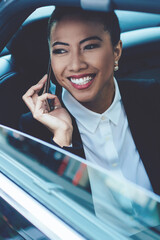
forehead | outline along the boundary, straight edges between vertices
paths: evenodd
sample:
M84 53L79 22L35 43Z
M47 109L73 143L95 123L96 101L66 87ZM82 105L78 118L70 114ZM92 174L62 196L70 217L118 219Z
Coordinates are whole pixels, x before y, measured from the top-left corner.
M104 25L98 21L94 20L86 20L84 19L80 16L69 16L62 18L62 19L54 24L51 31L51 38L52 40L65 39L81 38L83 37L95 35L101 36L106 33L104 30Z

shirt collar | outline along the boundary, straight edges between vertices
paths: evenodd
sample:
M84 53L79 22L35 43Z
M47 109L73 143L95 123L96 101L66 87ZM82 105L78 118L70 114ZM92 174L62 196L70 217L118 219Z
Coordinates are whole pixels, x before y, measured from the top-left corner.
M82 105L65 89L63 89L62 98L63 101L66 107L69 111L75 118L78 122L79 122L88 130L93 133L94 133L100 122L102 117L104 116L111 121L116 125L118 124L119 116L120 118L121 106L121 98L119 88L116 79L114 79L115 87L115 94L114 99L110 107L103 113L102 114L96 113L86 108Z
M111 105L102 115L105 114L106 117L116 125L118 124L119 119L121 111L121 97L119 89L118 84L115 78L114 77L115 90L115 94L114 99Z

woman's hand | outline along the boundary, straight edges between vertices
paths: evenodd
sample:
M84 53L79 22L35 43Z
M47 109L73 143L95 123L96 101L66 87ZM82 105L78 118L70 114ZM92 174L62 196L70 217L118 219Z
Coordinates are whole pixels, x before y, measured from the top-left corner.
M41 90L45 83L47 79L47 75L45 75L37 84L33 86L24 94L22 98L32 113L33 117L40 122L46 126L53 134L53 139L56 143L62 147L64 146L68 146L71 144L72 140L72 134L73 130L72 121L70 116L66 109L62 107L60 102L57 96L49 93L42 94L40 97L38 94L40 90ZM49 112L48 110L47 99L49 99L53 102L54 106L54 110L53 110Z

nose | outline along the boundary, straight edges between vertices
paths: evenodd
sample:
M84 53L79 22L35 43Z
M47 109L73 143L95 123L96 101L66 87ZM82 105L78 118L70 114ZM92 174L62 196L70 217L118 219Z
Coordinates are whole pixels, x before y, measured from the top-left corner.
M75 52L71 54L70 59L70 61L68 65L69 69L69 71L74 72L78 72L87 68L88 65L83 56L80 52L76 51Z

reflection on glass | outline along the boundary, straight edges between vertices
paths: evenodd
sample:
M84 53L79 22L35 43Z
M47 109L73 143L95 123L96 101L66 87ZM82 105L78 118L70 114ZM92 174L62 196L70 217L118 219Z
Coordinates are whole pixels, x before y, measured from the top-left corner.
M160 197L141 188L127 181L123 178L117 178L109 172L93 165L75 156L40 141L26 137L24 134L1 127L0 130L0 158L5 154L7 163L15 161L21 164L28 170L22 171L28 176L33 179L34 187L27 183L27 176L24 184L20 184L21 179L16 176L12 176L22 187L44 204L71 226L78 231L84 236L89 239L160 239L160 230L158 227L160 224ZM8 170L8 175L14 173L9 173L9 169L4 173L6 174Z
M160 225L160 217L159 213L160 207L158 202L150 197L144 192L139 188L123 179L117 179L112 176L106 174L102 172L99 172L95 169L91 167L88 167L89 177L91 185L93 200L96 216L104 222L109 225L117 231L121 232L124 236L130 236L148 228L149 227L154 227Z
M17 160L22 163L26 166L30 163L40 163L60 176L62 176L67 179L75 185L78 185L87 189L89 187L89 183L87 175L86 164L76 161L72 158L58 151L31 139L26 137L19 133L18 132L0 128L1 134L1 139L2 143L1 148L5 150L10 151L11 156L15 157L16 154L18 158L18 153L22 153L21 154ZM40 177L42 174L45 179L45 174L37 170L36 172ZM23 159L22 157L24 154L25 158ZM33 169L31 170L34 170L34 166L33 164ZM15 150L16 148L16 151L12 151Z

